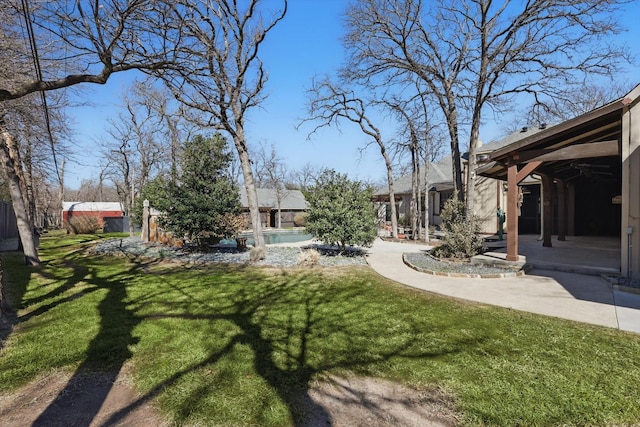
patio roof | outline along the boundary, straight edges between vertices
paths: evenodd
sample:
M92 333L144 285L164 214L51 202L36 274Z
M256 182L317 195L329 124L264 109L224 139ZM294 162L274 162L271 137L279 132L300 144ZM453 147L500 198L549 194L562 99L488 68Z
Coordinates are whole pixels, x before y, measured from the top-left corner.
M631 95L640 90L639 85L628 96L616 100L592 111L556 125L525 136L490 153L490 163L479 166L476 172L480 175L506 180L508 165L542 162L536 169L537 172L565 181L569 181L580 175L593 174L620 174L620 143L622 128L622 110L632 99Z

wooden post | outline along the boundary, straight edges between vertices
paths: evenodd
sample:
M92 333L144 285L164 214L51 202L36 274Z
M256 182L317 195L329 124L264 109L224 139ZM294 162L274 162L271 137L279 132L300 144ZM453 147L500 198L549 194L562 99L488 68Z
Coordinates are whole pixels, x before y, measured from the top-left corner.
M150 214L149 201L144 199L143 204L143 212L142 227L141 238L143 242L149 242L149 235L150 237L149 228L149 222Z
M552 247L551 237L553 224L552 211L552 201L553 179L550 175L542 175L542 186L543 194L542 198L543 204L543 222L544 226L543 231L543 247Z
M564 181L557 180L558 196L558 210L557 208L558 216L558 241L566 241L566 210L565 189L565 185Z
M519 261L518 248L518 208L517 204L518 200L518 196L517 175L518 171L516 163L508 166L507 181L508 185L507 196L507 252L506 261Z

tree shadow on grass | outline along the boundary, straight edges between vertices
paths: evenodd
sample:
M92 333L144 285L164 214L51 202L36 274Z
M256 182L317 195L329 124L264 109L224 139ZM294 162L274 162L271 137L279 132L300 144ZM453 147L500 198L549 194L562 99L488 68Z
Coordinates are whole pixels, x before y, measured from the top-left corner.
M264 276L245 272L243 285L230 297L217 298L214 304L203 298L198 287L208 285L186 286L166 280L165 285L184 297L180 302L171 302L144 317L149 320L181 319L213 323L226 322L237 328L238 332L226 341L225 345L198 362L174 371L171 375L156 383L152 389L108 419L105 425L117 424L131 411L155 398L173 386L188 387L182 380L192 373L207 369L214 372L217 363L241 347L250 348L252 364L245 375L257 374L286 406L295 425L330 425L332 421L328 412L314 401L309 394L313 378L336 371L366 372L370 364L379 364L397 357L408 359L428 359L462 351L479 343L477 338L459 338L455 345L433 351L425 351L414 345L419 332L417 325L407 325L406 339L379 349L371 349L371 341L380 339L376 332L357 326L361 321L361 307L341 303L359 295L357 289L329 292L318 283L318 277L311 275L282 275L275 282ZM214 381L203 384L196 384L184 395L173 420L179 424L189 423L195 409L209 404L204 401L218 386ZM253 419L265 420L271 405L265 404L263 409L257 408ZM332 335L341 335L341 348L333 348L326 342L332 340ZM222 289L219 295L227 295L229 288L218 282Z
M60 286L49 293L50 297L63 297L30 313L28 318L41 315L62 304L101 291L106 294L97 305L100 320L99 331L90 342L84 359L64 388L32 425L89 425L94 421L120 370L133 354L131 349L139 343L133 332L142 323L171 320L203 322L205 331L220 331L221 322L234 333L203 333L200 337L211 342L210 350L198 360L173 368L140 397L109 417L102 425L115 425L121 422L135 409L175 388L188 386L178 405L174 405L174 423L191 423L194 411L211 409L210 396L224 386L215 380L207 380L191 384L189 378L203 370L215 371L226 358L244 356L248 348L251 362L235 379L257 375L285 406L294 425L308 425L312 416L314 423L330 424L332 420L328 412L309 396L310 384L316 376L340 370L347 370L366 374L370 366L398 357L410 359L427 359L454 353L478 344L479 338L460 338L451 345L425 350L413 345L421 328L407 323L403 339L373 349L371 341L380 341L379 329L368 329L365 323L379 321L375 309L348 302L358 298L361 289L352 287L326 286L316 274L275 274L240 266L173 266L169 268L150 268L150 264L131 257L130 269L105 276L92 264L95 260L67 260L67 266L75 265L73 272ZM268 401L252 401L251 420L267 420L272 406ZM86 377L96 371L102 372L100 387L93 387L90 400L86 395ZM83 407L81 419L69 419L69 408ZM80 281L86 284L80 292L65 296ZM170 340L181 332L169 330L161 339ZM144 277L144 286L129 280Z
M0 349L3 348L7 339L13 330L14 325L18 323L19 319L16 310L19 306L18 302L22 301L27 289L31 274L31 270L28 267L24 266L22 254L15 252L5 252L0 255L0 277L2 289L0 290L3 294L0 297L1 309L5 317L0 319ZM21 261L16 261L18 257ZM19 264L19 268L14 267Z
M73 294L43 306L33 312L29 313L28 318L42 314L54 307L101 290L107 293L97 306L100 320L99 331L89 344L84 359L60 393L38 417L32 425L37 426L64 425L85 426L90 425L100 410L115 382L120 370L132 355L130 347L138 341L132 334L135 327L140 321L131 310L127 309L127 284L123 279L133 274L142 273L144 264L136 263L126 272L104 277L98 277L95 269L88 265L79 263L66 283L59 288L62 292L72 287L81 281L89 285ZM96 377L95 372L101 373Z

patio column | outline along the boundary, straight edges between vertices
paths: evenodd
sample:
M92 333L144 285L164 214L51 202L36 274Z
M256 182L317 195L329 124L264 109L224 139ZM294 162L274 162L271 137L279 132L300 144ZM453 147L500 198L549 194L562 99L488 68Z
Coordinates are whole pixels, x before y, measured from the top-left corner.
M542 163L542 161L535 161L525 164L520 171L516 162L519 158L518 154L514 154L508 167L507 172L507 182L508 186L507 195L507 252L506 261L519 261L518 248L518 184L537 169Z
M572 183L567 183L566 187L566 193L565 193L567 205L567 234L570 236L575 236L575 185Z
M542 190L543 194L542 198L543 204L543 247L552 247L551 237L553 224L552 209L552 201L553 179L550 175L542 175Z
M506 261L519 261L518 248L518 205L517 207L518 197L517 174L518 170L516 164L511 164L508 166L507 181L508 186L507 195L507 252Z

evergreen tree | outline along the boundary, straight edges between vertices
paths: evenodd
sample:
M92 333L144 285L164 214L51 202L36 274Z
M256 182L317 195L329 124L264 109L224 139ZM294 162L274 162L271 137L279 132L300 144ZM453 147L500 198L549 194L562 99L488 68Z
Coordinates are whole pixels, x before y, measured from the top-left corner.
M229 174L229 167L233 154L228 150L226 141L219 133L209 137L197 135L186 144L182 160L182 172L178 182L167 182L166 192L156 185L151 189L158 197L154 206L163 212L160 218L160 225L178 236L184 236L201 245L214 242L220 239L232 237L237 233L234 218L241 214L238 188ZM164 180L160 179L153 184L161 184Z
M317 180L314 186L309 188L305 194L309 207L306 230L324 243L327 244L338 245L343 251L347 245L359 245L368 246L373 242L376 236L376 217L372 202L373 189L359 181L352 181L344 174L340 174L333 170L324 170Z

